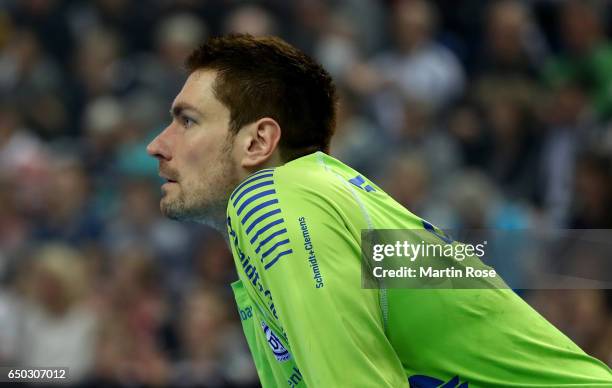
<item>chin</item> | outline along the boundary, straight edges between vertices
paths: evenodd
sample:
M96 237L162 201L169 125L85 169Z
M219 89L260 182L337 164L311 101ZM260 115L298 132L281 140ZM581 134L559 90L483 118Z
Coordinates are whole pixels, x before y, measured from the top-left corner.
M160 203L160 209L162 214L166 217L171 219L180 220L182 219L181 215L183 213L177 204L170 200L166 194L162 199Z
M162 214L166 217L173 220L182 221L190 221L199 222L201 217L202 217L201 212L194 208L191 208L185 205L185 203L178 201L171 201L164 196L160 204L160 209Z

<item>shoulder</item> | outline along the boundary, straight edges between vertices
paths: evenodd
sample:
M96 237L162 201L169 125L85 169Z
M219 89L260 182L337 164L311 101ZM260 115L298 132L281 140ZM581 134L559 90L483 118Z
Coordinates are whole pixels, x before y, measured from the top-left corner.
M291 161L278 167L261 170L245 179L234 191L230 197L230 206L245 206L244 199L250 199L254 201L269 195L275 195L284 199L290 198L296 200L307 198L312 195L318 196L328 193L333 192L334 188L342 183L334 173L328 164L330 157L322 153L317 152Z
M275 169L277 178L281 183L293 186L298 186L307 180L315 184L320 183L324 183L329 177L324 161L330 157L322 152L316 152L290 161Z
M259 217L269 217L281 213L292 213L320 209L329 212L354 204L359 189L366 191L374 191L374 185L366 180L357 172L336 159L321 152L317 152L294 160L279 167L261 170L245 179L234 191L229 198L228 209L228 215L246 225L253 220L259 220Z
M257 235L277 226L282 226L285 222L286 215L294 213L296 209L304 208L306 203L314 203L318 202L311 199L315 191L313 191L312 181L316 175L304 169L280 167L261 170L247 177L232 193L229 198L227 209L228 216L234 224L236 228L248 236Z
M315 153L292 161L279 167L261 170L249 176L240 184L235 189L230 196L227 209L228 215L237 226L248 234L271 222L278 222L287 216L306 211L324 210L330 212L337 207L339 201L343 201L347 194L346 179L340 176L333 164L336 160L321 153Z
M294 196L304 196L313 195L317 197L325 196L335 198L340 194L347 191L347 183L359 173L340 161L322 152L317 152L289 162L282 166L276 168L274 173L275 185L284 193L294 193Z

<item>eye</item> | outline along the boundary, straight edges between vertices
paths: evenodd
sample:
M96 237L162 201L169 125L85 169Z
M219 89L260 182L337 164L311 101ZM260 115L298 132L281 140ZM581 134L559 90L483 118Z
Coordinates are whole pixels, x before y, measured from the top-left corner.
M183 115L180 116L180 121L184 128L185 127L187 129L191 127L197 123L194 120L187 116Z

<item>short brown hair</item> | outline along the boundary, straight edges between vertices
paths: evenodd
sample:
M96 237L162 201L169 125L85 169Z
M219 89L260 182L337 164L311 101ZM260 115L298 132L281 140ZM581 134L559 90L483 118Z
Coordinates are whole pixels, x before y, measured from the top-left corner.
M226 36L212 38L192 52L186 61L187 70L191 73L200 69L212 69L218 72L213 88L216 98L230 110L230 130L236 134L242 127L263 117L271 117L278 122L282 130L280 145L281 157L287 161L317 151L328 152L331 138L335 129L336 107L337 98L335 86L329 74L315 61L299 50L277 37L255 37L244 34L233 34Z

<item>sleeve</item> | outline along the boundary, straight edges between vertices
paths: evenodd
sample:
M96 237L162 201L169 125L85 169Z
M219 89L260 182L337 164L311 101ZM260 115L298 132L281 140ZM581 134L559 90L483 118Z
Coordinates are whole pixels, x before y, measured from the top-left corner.
M249 232L247 236L249 255L257 258L263 286L271 291L280 326L287 337L291 353L308 386L319 387L336 386L399 387L408 385L407 378L400 361L386 336L378 290L361 288L361 270L359 242L351 232L342 213L319 191L305 185L284 185L274 182L274 193L250 209L255 209L263 203L274 202L265 210L256 210L262 216L250 218L257 220L278 208L278 221L268 222L271 218L254 226L248 221L243 223ZM249 214L250 210L243 208L243 214ZM255 231L266 228L264 232Z

